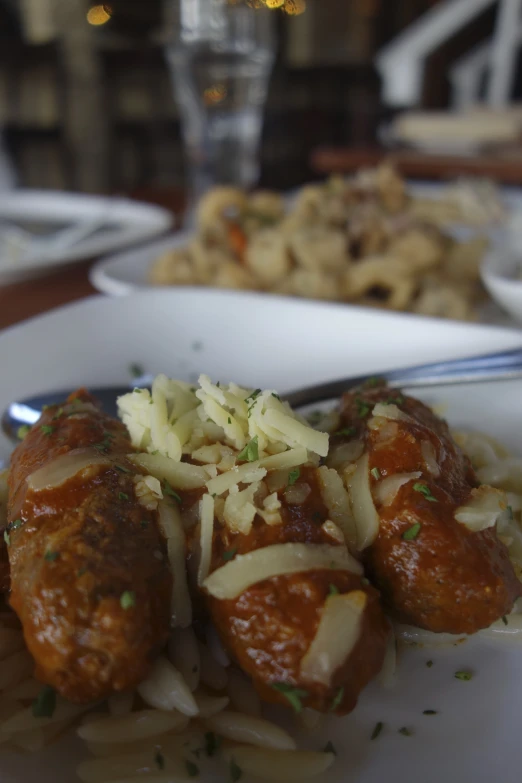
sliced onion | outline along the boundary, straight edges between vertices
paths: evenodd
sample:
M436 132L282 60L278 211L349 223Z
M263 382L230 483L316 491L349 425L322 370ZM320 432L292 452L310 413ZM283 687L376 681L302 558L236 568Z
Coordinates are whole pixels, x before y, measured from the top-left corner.
M188 588L186 569L185 544L185 535L178 508L169 503L161 502L159 506L159 513L158 517L159 525L166 539L169 562L172 576L171 617L171 627L187 628L192 622L192 611L191 600Z
M360 440L353 440L334 447L330 450L326 463L328 467L338 469L346 463L350 463L355 461L360 458L364 451L364 443Z
M430 440L423 440L421 443L421 452L428 471L435 477L440 476L440 467L437 461L435 448Z
M348 495L339 474L333 469L322 465L317 471L322 499L328 510L331 520L339 526L343 532L347 545L355 547L357 544L357 531Z
M360 636L362 618L367 602L367 595L362 591L356 590L349 593L329 596L326 601L316 634L306 654L302 660L300 670L301 676L306 680L322 684L329 687L335 673L347 660L354 648Z
M93 466L111 466L111 460L92 447L72 450L61 455L29 475L27 479L28 489L36 492L55 488L60 486L86 468Z
M205 494L201 499L200 504L200 516L201 520L200 527L200 558L198 570L198 584L201 585L208 575L210 567L212 552L214 517L214 500L209 494Z
M400 488L411 480L420 478L422 473L418 471L416 472L397 474L386 477L374 485L374 493L377 500L381 505L388 506L392 504Z
M410 416L401 410L397 405L392 403L388 404L379 402L374 407L372 413L372 417L380 417L396 421L401 421L412 422L413 420Z
M370 487L369 474L369 456L366 452L358 461L356 471L347 477L347 481L353 515L357 532L357 549L362 550L371 545L379 533L379 516L375 508Z
M504 492L486 485L481 485L480 487L471 490L470 498L466 504L457 508L454 514L454 518L473 532L478 532L494 526L499 518L507 508L507 500Z
M254 584L270 578L283 575L322 569L332 569L345 570L361 575L363 570L359 562L352 557L344 546L320 545L297 543L286 543L268 546L243 555L239 555L212 573L203 584L208 593L219 599L234 599Z

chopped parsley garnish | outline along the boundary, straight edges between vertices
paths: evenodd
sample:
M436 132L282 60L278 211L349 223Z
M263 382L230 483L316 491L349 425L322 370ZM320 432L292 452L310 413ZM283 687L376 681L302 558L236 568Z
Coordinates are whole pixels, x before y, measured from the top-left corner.
M111 434L106 433L103 441L99 443L93 444L93 447L102 453L106 453L111 446L111 439L115 436L109 435Z
M154 760L159 770L163 770L165 766L165 762L164 758L162 754L159 750L157 750L154 757Z
M44 560L51 562L55 561L59 558L60 554L56 551L52 551L48 550L49 551L46 551L44 556Z
M324 417L324 412L320 410L316 410L307 414L306 418L310 425L313 426L319 424Z
M456 672L455 673L454 677L458 679L463 681L467 681L471 680L473 675L470 671L461 670Z
M255 461L259 459L258 436L256 436L249 441L249 442L238 455L236 459L251 462Z
M421 494L429 501L433 502L437 502L437 499L432 495L431 491L427 485L422 483L418 482L413 485L413 489Z
M232 757L230 764L230 776L232 783L237 783L241 778L243 773L241 768L240 768Z
M298 468L294 468L289 472L288 477L288 486L291 486L296 483L300 475L300 469Z
M374 376L369 378L365 381L363 385L367 388L373 388L384 383L384 379L378 376Z
M9 531L18 529L22 526L23 522L21 518L15 520L7 526L7 530Z
M237 548L233 548L233 549L223 552L222 557L223 560L228 561L232 560L235 556L237 552Z
M53 416L51 420L55 420L61 417L64 411L63 407L60 407Z
M391 397L387 399L385 404L392 405L390 404L400 405L404 403L404 397L400 395L396 396L398 397Z
M50 425L41 425L41 430L45 435L50 436L54 431L55 427Z
M506 616L504 616L506 615L502 616L502 618L501 618L503 623L507 626L508 624L508 620Z
M355 400L357 408L357 414L359 418L363 418L367 416L370 411L370 407L362 398L358 397Z
M144 370L142 365L136 362L132 362L128 367L129 374L134 378L140 377L144 374Z
M350 437L354 435L356 433L356 429L354 426L350 426L337 431L334 435Z
M7 546L10 546L11 540L10 541L10 536L7 530L4 530L4 535L3 533L4 540Z
M308 697L308 692L304 690L295 687L287 683L281 682L277 683L272 683L272 688L283 694L293 708L296 713L301 713L303 706L300 700Z
M257 389L256 389L249 395L245 398L245 402L252 401L254 401L262 392L263 391L259 388Z
M214 756L219 749L221 742L221 737L210 731L205 733L205 751L207 756L210 757Z
M404 531L402 535L402 539L407 541L415 539L418 535L420 531L421 527L421 523L419 522L413 525L405 531Z
M328 740L328 742L323 749L323 752L327 753L331 753L337 756L337 752L332 742Z
M412 736L413 733L412 730L406 727L403 727L399 729L398 732L399 733L404 736Z
M123 492L119 492L118 495L118 499L124 501L129 500L129 496L125 493Z
M371 736L371 740L375 740L380 734L382 731L384 725L383 722L378 721L380 722L377 722L372 732Z
M136 602L136 594L132 591L126 591L121 594L120 600L120 604L123 609L127 610L135 606Z
M32 704L32 714L34 718L52 717L56 707L56 693L53 687L49 685L44 685L40 691L37 697Z
M26 424L20 426L17 431L17 435L18 439L23 440L29 432L30 430L30 426Z
M227 420L229 425L230 423L231 425L231 417L229 416Z
M428 710L424 710L423 713L425 715L436 715L437 713L437 711L432 709L426 709Z
M141 520L140 525L143 530L149 526L149 520Z
M330 596L339 594L339 590L338 589L334 584L330 584L329 586L329 590L328 595Z
M430 668L432 667L434 662L432 660L428 660L426 663L426 665L429 669Z
M121 472L126 473L130 473L131 471L127 468L118 464L117 465L116 463L115 468Z
M282 400L281 399L280 395L274 392L272 392L271 395L278 400Z
M376 479L374 480L378 480L382 477L381 476L379 468L375 467L371 469L371 475Z
M169 482L165 479L162 484L162 488L164 493L169 496L174 498L181 505L181 498L177 492L173 489Z
M193 762L189 760L185 760L185 764L189 777L195 777L199 775L199 767Z
M342 701L344 696L344 687L340 687L337 692L330 708L330 712L335 711Z

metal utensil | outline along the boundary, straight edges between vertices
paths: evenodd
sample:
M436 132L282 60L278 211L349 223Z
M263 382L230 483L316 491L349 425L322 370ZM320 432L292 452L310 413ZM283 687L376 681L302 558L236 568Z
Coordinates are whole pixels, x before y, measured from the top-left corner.
M296 408L337 398L344 392L365 382L371 377L379 377L386 381L391 388L412 389L422 387L447 386L490 381L522 379L522 348L478 356L414 366L412 367L331 381L297 390L283 395L283 398ZM18 431L21 426L34 424L38 419L44 406L63 402L72 391L72 389L45 393L10 403L2 416L2 429L9 438L15 441L19 439ZM100 400L105 411L111 415L116 415L117 410L116 403L117 397L129 392L129 386L114 387L90 388L91 393ZM141 386L147 387L144 381Z

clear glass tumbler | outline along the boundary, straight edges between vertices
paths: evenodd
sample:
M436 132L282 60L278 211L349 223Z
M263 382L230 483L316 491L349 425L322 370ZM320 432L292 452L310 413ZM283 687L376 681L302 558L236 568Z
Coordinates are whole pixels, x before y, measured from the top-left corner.
M264 7L251 7L243 0L170 0L174 25L166 50L180 112L182 131L188 166L191 205L211 186L217 184L230 184L248 188L257 182L259 174L259 147L267 88L275 53L273 12Z

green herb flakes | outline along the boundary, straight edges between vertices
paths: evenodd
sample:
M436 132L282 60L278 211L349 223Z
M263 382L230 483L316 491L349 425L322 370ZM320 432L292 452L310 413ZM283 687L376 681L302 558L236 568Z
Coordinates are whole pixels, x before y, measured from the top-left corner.
M222 558L224 561L228 561L232 560L235 556L237 552L237 548L233 548L233 549L227 551L223 551Z
M337 752L332 742L328 740L328 742L323 749L324 754L325 753L331 753L337 756Z
M308 692L304 690L295 687L287 683L281 682L277 683L272 683L272 688L281 693L286 698L297 714L302 712L303 707L301 700L308 696Z
M127 468L118 464L116 464L115 467L117 470L123 473L131 473L131 471Z
M41 425L41 430L45 435L49 436L54 432L55 428L54 426L48 425Z
M437 499L432 495L431 491L427 485L422 483L418 482L413 485L413 489L421 494L429 501L433 502L437 502Z
M330 596L339 594L339 590L338 589L334 584L330 584L329 587L328 595Z
M460 670L460 671L455 672L454 677L460 680L465 681L470 681L472 678L472 672L464 670Z
M169 482L165 479L162 483L162 488L164 493L169 496L174 498L180 505L182 503L181 498L177 492L173 489Z
M125 493L123 492L119 492L118 495L118 499L123 501L127 501L129 500L129 496Z
M195 777L199 775L199 767L193 762L189 760L185 760L185 766L189 777Z
M334 698L330 708L330 712L334 711L339 707L343 700L344 696L344 687L340 687L337 692Z
M404 736L412 736L413 732L412 730L406 727L403 727L398 730L398 733Z
M4 535L3 533L4 540L7 546L10 546L11 540L10 541L10 536L7 530L4 530Z
M51 551L49 550L45 552L44 559L45 561L52 562L56 561L59 557L60 556L59 552L55 551Z
M237 459L239 460L251 462L255 461L259 459L258 436L253 437L241 452L237 455Z
M205 733L205 752L208 757L212 757L216 754L220 747L221 743L221 737L210 731Z
M56 707L56 693L53 687L44 684L37 697L32 704L32 713L33 717L37 718L52 717Z
M237 783L241 778L243 773L241 768L240 768L232 757L230 764L230 776L232 783Z
M164 757L161 752L157 750L154 757L154 762L155 760L156 765L160 771L164 769L165 765L165 761Z
M384 726L383 722L378 721L380 722L377 722L372 732L370 739L374 740L380 735L382 731Z
M418 535L421 529L421 523L419 522L413 525L405 531L404 531L402 535L402 539L408 541L415 539Z
M22 526L23 522L21 518L15 520L7 526L7 530L9 531L18 529Z
M19 440L23 440L29 432L31 428L30 427L29 425L25 424L26 425L21 425L17 430L17 437Z
M357 409L357 414L359 418L365 418L369 414L370 410L370 406L361 398L357 397L355 401Z
M503 623L506 627L508 624L508 620L506 616L505 615L501 618Z
M291 470L290 471L288 475L288 486L290 486L294 485L300 476L300 470L298 467Z
M338 436L351 437L356 434L356 429L354 426L350 426L339 430L334 434Z
M370 472L372 476L373 476L375 480L379 480L381 478L381 474L379 468L375 467L373 468L372 468Z
M146 519L142 520L141 519L140 526L142 529L146 529L149 525L149 520L144 520Z
M120 600L120 605L124 610L128 610L136 605L136 597L135 592L131 591L126 591L121 594Z
M132 378L136 378L140 377L144 375L144 369L142 365L136 362L132 362L128 367L128 371Z
M428 660L426 663L426 665L429 669L430 668L433 666L434 662L432 660Z

